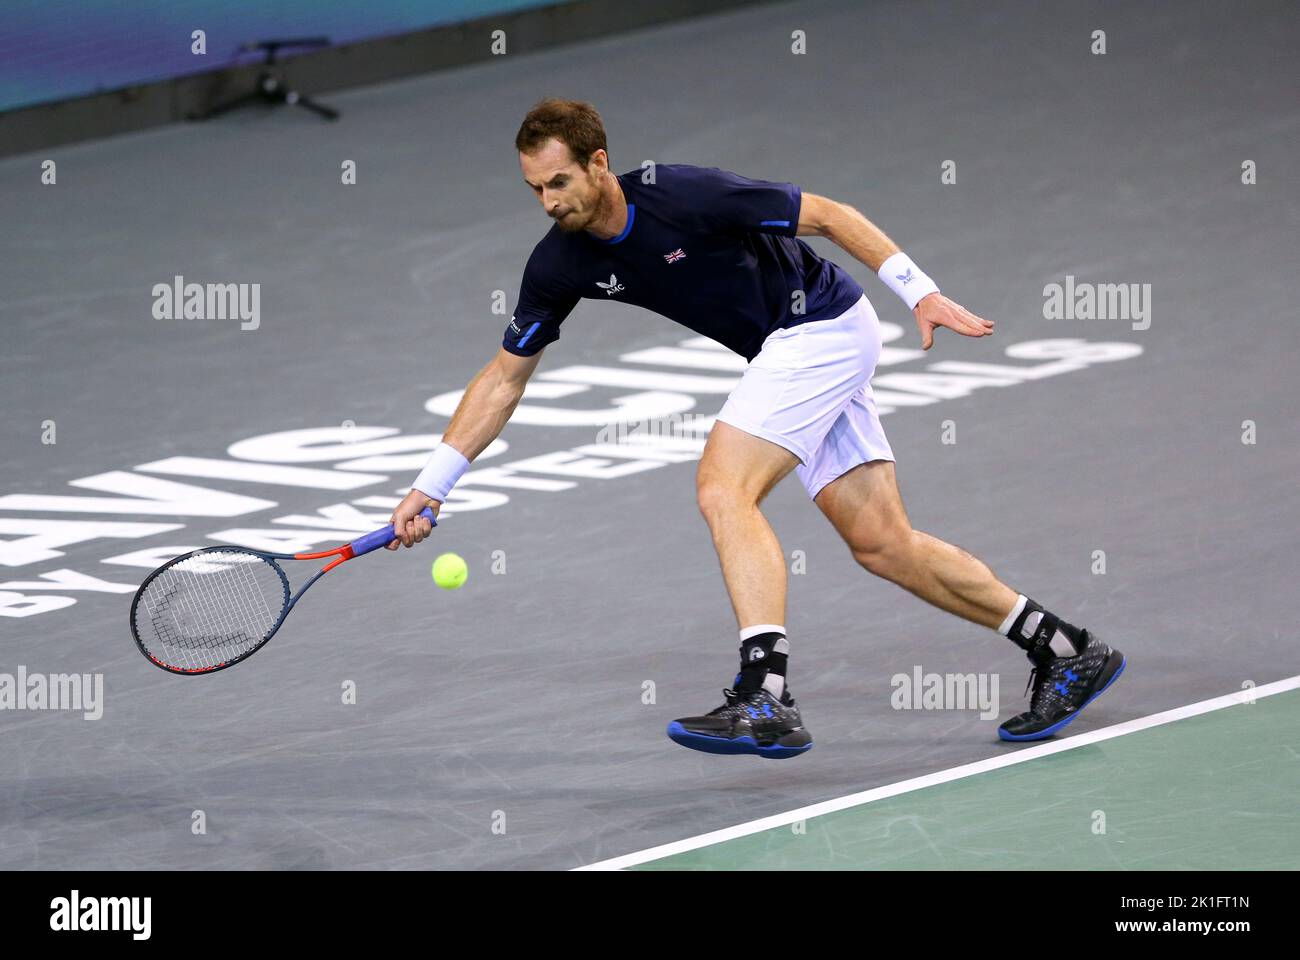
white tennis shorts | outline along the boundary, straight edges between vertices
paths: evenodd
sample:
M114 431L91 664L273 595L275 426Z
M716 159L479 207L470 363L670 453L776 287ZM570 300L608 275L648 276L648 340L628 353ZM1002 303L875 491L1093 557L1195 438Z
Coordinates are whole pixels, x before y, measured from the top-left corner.
M857 465L875 460L896 460L881 425L869 381L880 355L882 340L878 317L865 295L852 308L834 318L811 321L770 334L725 403L716 419L790 450L802 461L796 470L810 497L816 497L822 488Z

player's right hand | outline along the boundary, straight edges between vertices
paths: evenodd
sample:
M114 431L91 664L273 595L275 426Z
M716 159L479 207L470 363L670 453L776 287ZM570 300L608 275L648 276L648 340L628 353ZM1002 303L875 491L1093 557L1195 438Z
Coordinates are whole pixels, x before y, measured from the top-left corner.
M399 544L408 548L428 537L432 531L432 525L428 519L418 515L428 506L436 517L440 510L440 502L430 499L421 491L412 489L394 511L391 518L394 529L395 539L388 544L385 549L396 550Z

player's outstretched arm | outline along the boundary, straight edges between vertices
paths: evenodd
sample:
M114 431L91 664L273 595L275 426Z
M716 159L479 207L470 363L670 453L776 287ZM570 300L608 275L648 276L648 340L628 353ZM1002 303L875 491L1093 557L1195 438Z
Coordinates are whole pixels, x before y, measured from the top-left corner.
M922 349L929 350L933 342L933 331L938 327L946 327L966 336L981 337L993 334L994 322L980 317L940 293L936 285L915 266L889 237L855 208L821 196L804 192L802 198L797 234L826 237L875 271L912 309L921 335Z
M414 487L393 512L392 520L397 537L387 547L395 550L399 543L407 547L418 543L431 533L432 527L428 520L416 516L428 505L437 516L441 505L438 495L445 496L445 490L427 488L456 480L463 471L501 432L521 398L528 380L538 364L543 351L528 357L517 356L501 348L496 355L469 383L438 448L431 458L430 467L415 481L426 489Z
M472 461L498 436L508 421L523 394L526 384L539 363L543 351L528 357L519 356L500 348L495 356L470 382L443 436L443 443L450 444L468 460Z

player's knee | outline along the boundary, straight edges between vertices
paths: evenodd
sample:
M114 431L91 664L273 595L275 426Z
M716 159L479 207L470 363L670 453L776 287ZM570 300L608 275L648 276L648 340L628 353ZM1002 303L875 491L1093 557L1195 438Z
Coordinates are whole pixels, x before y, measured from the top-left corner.
M716 474L697 476L697 506L706 519L720 518L739 509L749 509L756 505L756 497L742 486Z
M721 516L735 500L735 488L719 479L700 477L697 482L697 505L702 515L707 519Z
M900 527L887 534L883 533L864 536L850 544L850 550L855 561L874 575L890 580L898 580L911 563L912 551L912 530Z

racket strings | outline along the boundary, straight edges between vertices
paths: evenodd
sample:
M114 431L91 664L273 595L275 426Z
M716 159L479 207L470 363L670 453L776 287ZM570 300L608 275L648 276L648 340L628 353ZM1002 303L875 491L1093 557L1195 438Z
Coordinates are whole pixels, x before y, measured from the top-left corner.
M137 632L155 658L183 669L198 670L229 662L253 650L274 630L288 601L288 588L279 567L261 557L235 550L209 552L193 556L160 572L143 592L137 610Z

